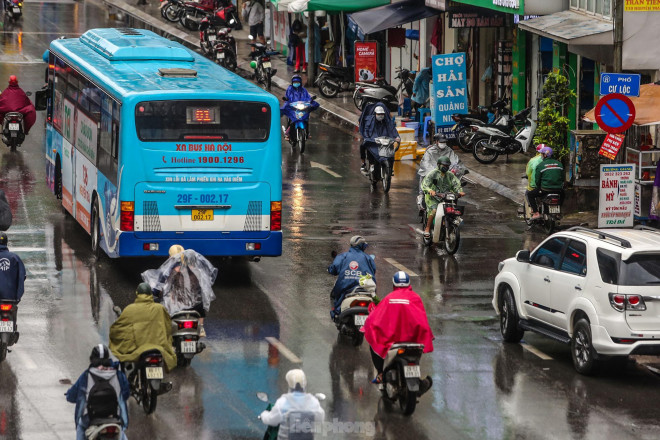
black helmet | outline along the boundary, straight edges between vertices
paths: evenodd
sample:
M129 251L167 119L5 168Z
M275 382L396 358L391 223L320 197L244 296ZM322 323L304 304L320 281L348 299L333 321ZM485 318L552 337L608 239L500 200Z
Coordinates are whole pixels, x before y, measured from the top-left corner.
M445 156L440 156L437 160L437 165L445 165L449 166L451 163L449 157Z
M447 141L447 139L444 134L440 133L436 133L433 138L435 142L444 143L448 142Z
M145 282L138 284L136 294L144 294L153 295L152 290L149 284Z
M8 237L7 237L6 233L2 232L0 232L0 245L7 245L8 241Z
M103 344L99 344L94 347L90 355L90 362L92 366L97 367L101 365L106 366L111 366L112 362L110 358L110 352L107 346Z

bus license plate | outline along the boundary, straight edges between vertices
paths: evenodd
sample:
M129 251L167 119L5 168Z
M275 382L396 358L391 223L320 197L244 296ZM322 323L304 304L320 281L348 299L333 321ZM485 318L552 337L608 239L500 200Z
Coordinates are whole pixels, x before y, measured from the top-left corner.
M560 206L558 205L553 205L549 206L549 213L552 214L556 214L560 213Z
M217 52L216 56L218 60L219 59L224 59L225 57L225 53L223 52Z
M263 62L263 68L270 68L272 67L271 62Z
M12 333L14 329L13 330L13 325L14 325L13 321L0 321L0 332L3 332Z
M149 379L163 379L163 371L162 367L146 367L146 378Z
M355 315L354 318L354 322L356 326L364 326L368 315Z
M196 351L196 342L194 341L182 341L181 344L181 352L184 353L195 353Z
M18 131L20 126L19 125L18 123L12 123L8 124L9 131Z
M213 221L214 219L214 211L209 209L205 210L201 210L193 209L192 212L192 221Z
M417 365L406 365L408 366L404 366L404 374L405 378L417 378L421 377L420 367Z

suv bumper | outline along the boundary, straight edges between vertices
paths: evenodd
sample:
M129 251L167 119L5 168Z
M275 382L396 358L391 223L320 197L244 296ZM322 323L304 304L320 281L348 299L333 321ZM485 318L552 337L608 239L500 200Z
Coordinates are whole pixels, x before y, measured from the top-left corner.
M622 356L635 354L639 355L643 354L648 355L660 354L660 332L645 332L644 339L631 343L618 343L613 340L611 336L603 326L595 325L591 324L592 340L592 345L599 354L613 356L620 355ZM627 339L640 339L630 336L623 336Z

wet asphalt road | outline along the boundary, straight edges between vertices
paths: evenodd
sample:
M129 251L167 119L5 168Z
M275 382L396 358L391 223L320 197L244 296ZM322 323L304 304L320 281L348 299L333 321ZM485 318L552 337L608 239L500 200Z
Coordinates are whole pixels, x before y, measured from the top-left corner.
M607 368L600 376L588 378L574 372L567 347L528 334L525 341L550 357L545 361L520 345L502 345L490 301L497 262L543 238L523 231L512 203L482 188L469 186L461 247L454 258L435 248L425 248L413 228L419 226L415 201L415 164L397 163L390 195L370 191L367 180L360 175L355 130L341 126L326 115L318 114L313 117L312 138L304 157L284 145L284 256L255 263L231 260L213 261L221 270L215 289L217 297L206 322L208 349L194 359L190 368L172 373L173 391L161 397L155 415L148 416L131 400L129 439L258 439L264 430L256 416L265 406L253 394L264 390L274 397L284 390L284 373L300 365L307 372L310 391L326 393L326 420L338 419L327 438L430 439L651 439L660 437L658 378L633 362L624 372ZM111 306L130 304L141 272L162 262L149 260L123 262L92 258L89 237L72 218L65 216L44 182L43 118L43 113L18 154L0 146L0 187L8 194L16 220L10 231L10 248L20 254L30 272L19 314L20 341L0 366L0 439L74 439L73 408L62 395L84 369L93 343L105 342L114 316ZM335 280L325 272L332 250L342 251L353 234L365 235L376 258L382 295L398 265L416 273L412 286L423 297L435 336L435 352L424 357L421 370L434 378L433 390L423 396L413 417L407 418L380 402L378 391L369 382L373 374L367 346L354 348L339 340L328 316L328 294ZM89 28L115 25L95 3L54 2L50 3L25 2L25 18L16 25L5 21L0 36L0 82L15 72L24 89L35 91L43 84L44 67L39 60L49 41L59 36L78 34ZM268 336L279 339L293 354L279 352L265 340ZM326 166L341 177L335 177L315 164Z

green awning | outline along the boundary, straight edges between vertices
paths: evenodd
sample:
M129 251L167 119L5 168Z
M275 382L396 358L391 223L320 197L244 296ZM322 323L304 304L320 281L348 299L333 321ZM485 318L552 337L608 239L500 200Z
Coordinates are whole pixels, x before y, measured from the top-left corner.
M355 12L390 4L390 0L270 0L276 7L278 11L298 12L311 11L344 12Z

